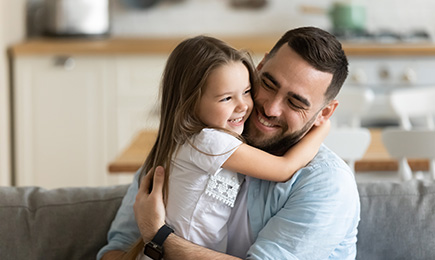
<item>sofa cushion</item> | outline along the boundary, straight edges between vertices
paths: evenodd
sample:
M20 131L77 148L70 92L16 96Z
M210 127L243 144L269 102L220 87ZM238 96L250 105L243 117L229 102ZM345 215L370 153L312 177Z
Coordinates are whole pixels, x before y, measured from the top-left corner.
M18 187L0 187L0 259L95 259L98 251L106 242L107 232L120 204L128 186L122 184L121 186L103 187L69 188L64 188L49 190L33 187L22 188Z
M435 259L435 183L414 180L402 183L381 182L373 183L358 183L358 187L361 201L361 219L358 230L357 255L357 259L369 260L386 259Z

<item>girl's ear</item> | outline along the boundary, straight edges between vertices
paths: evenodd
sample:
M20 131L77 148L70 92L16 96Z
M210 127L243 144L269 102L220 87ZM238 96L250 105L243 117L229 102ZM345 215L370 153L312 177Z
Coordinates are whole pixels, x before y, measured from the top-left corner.
M269 53L265 53L264 57L263 58L257 66L257 70L260 71L264 65L266 58L268 54Z
M322 110L318 115L314 124L314 125L318 126L322 124L330 118L333 114L339 103L338 100L332 100L329 104L322 109Z

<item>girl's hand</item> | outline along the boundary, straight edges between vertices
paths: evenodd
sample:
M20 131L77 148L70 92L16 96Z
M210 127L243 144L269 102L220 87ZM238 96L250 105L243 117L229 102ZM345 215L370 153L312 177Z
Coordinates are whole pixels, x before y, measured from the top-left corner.
M150 242L161 226L165 225L165 206L163 200L164 168L160 166L156 168L154 174L151 169L144 178L142 178L136 198L133 208L137 224L141 233L144 243ZM152 183L152 191L149 190Z
M310 131L311 132L315 134L324 139L326 138L330 131L331 126L331 122L330 119L328 119L321 124L317 126L313 126Z

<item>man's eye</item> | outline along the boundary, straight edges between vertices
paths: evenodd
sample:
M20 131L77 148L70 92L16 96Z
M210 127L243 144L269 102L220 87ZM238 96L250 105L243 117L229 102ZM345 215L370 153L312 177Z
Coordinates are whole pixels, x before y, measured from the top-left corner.
M297 105L289 99L288 100L288 104L292 107L296 109L304 109L304 108L298 105Z
M264 80L262 80L262 84L263 88L264 88L268 90L272 90L273 89L272 86L271 86Z

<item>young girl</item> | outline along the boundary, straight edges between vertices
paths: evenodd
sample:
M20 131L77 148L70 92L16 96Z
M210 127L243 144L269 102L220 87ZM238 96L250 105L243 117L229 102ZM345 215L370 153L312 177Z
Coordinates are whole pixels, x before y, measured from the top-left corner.
M297 144L282 157L272 155L243 143L240 138L246 121L253 107L251 92L257 86L257 74L249 55L245 52L238 51L218 39L204 36L198 36L181 42L174 50L168 59L161 84L161 117L157 139L142 169L142 176L158 165L164 166L167 172L164 190L166 205L166 223L174 229L176 234L195 243L225 253L227 244L227 222L243 178L239 173L259 178L278 182L288 180L300 168L304 166L314 157L329 129L327 126L314 128ZM129 253L130 258L142 255L143 241L139 241Z

